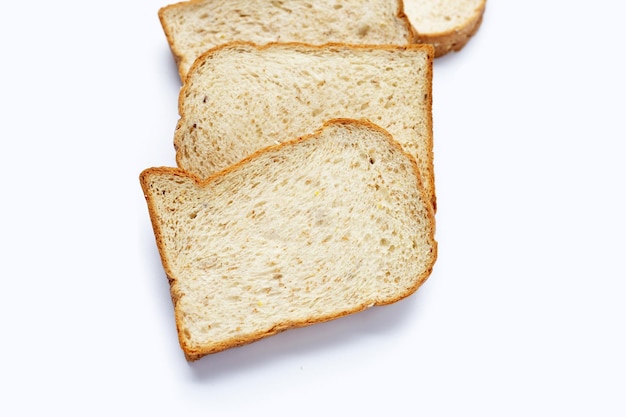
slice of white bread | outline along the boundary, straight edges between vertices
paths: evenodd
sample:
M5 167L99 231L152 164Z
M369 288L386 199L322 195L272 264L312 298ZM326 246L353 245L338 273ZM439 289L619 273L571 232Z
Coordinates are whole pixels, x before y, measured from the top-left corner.
M429 43L435 45L436 57L442 56L451 51L460 51L480 27L486 4L486 0L404 0L404 8L408 17L418 34L417 41L421 43Z
M330 320L374 306L392 303L412 294L430 275L437 256L434 213L423 191L415 162L385 130L369 122L333 119L311 135L266 148L203 181L179 168L151 168L142 172L140 176L163 266L170 283L180 344L188 360L195 360L207 354L249 343L284 330Z
M403 11L401 0L384 1L380 0L272 0L192 0L169 5L160 9L158 15L171 50L177 63L182 81L195 59L207 50L226 42L235 41L245 41L261 44L272 42L303 42L315 44L338 42L365 44L407 44L415 41L415 32Z
M195 62L180 93L178 109L180 116L173 139L178 166L202 178L222 169L261 148L312 132L325 121L336 118L367 119L387 130L418 162L419 171L431 204L435 207L435 192L432 147L432 70L433 50L431 45L373 46L339 44L313 45L294 43L273 43L261 46L249 43L235 42L217 47L204 54Z

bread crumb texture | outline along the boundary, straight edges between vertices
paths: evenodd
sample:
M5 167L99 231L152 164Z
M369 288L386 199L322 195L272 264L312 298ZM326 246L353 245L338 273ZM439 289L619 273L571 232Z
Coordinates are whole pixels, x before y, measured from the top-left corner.
M435 202L432 131L432 67L433 51L431 45L389 46L358 46L339 44L320 47L301 44L272 44L261 47L246 43L224 44L197 59L179 96L179 119L175 134L176 159L179 166L203 178L232 164L261 148L310 133L327 121L336 118L367 119L387 130L417 161L421 178L434 207Z
M370 306L392 303L413 293L429 275L435 262L437 250L433 212L421 185L415 162L387 132L372 123L334 119L313 135L267 148L204 181L178 168L150 168L140 175L162 260L170 282L181 346L190 360L231 347L250 342L286 329L328 320L365 309Z
M173 53L178 61L180 74L183 79L196 58L209 49L226 42L245 41L261 44L273 42L303 42L317 44L332 42L342 42L360 44L394 44L403 45L414 42L415 31L402 11L401 1L361 0L356 1L320 0L303 1L299 0L194 0L174 4L164 7L159 11L159 17Z

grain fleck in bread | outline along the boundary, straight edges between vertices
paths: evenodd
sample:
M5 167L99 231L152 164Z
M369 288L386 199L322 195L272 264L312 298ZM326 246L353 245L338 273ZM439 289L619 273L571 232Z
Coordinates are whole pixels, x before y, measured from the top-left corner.
M433 210L423 191L415 162L386 131L368 122L333 120L312 135L266 148L203 181L178 168L150 168L141 173L140 180L146 199L161 259L170 283L180 344L188 360L254 341L287 329L330 320L374 306L392 303L412 294L429 277L437 255Z
M486 0L404 0L404 8L406 13L418 34L418 42L434 44L437 57L442 56L451 51L457 51L463 48L480 27L486 4Z
M196 60L180 93L178 110L180 115L173 138L178 166L200 177L206 177L266 146L310 133L327 120L335 118L367 119L389 131L405 150L416 158L423 183L432 205L436 205L432 150L432 70L433 50L431 45L373 46L339 44L311 45L296 43L275 43L260 46L249 43L236 42L215 47Z
M364 0L351 0L345 1L325 0L192 0L169 5L160 9L158 15L171 50L178 64L179 74L183 80L194 60L205 51L223 43L233 41L246 41L261 44L272 42L303 42L315 44L338 42L365 44L407 44L415 41L415 32L402 9L402 1Z

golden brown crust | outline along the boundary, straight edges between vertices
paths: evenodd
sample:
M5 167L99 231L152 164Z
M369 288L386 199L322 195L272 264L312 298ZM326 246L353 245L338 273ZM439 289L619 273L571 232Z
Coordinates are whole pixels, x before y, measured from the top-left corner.
M454 29L449 31L437 33L417 33L417 43L433 44L435 50L435 57L440 57L445 55L452 51L456 52L462 49L480 28L486 6L486 0L485 0L477 10L475 14L467 21L466 25Z
M406 14L404 8L404 4L403 0L398 0L398 12L397 16L400 20L404 21L406 27L410 34L409 43L419 43L418 33L410 21L410 20Z
M182 60L183 54L176 48L173 36L167 23L165 17L165 12L169 11L169 9L179 7L181 3L178 3L163 7L159 9L158 14L159 20L163 29L166 39L175 62L178 69L180 79L184 81L184 74L182 68L180 64Z
M259 50L269 49L278 46L283 47L304 48L322 50L335 48L369 49L386 50L390 51L397 50L422 50L426 51L429 60L432 64L432 59L435 55L434 45L428 43L420 44L421 43L404 45L386 44L355 44L339 42L330 42L323 44L314 44L302 42L271 42L263 44L258 44L247 41L231 41L214 47L209 49L199 57L196 61L190 68L189 73L191 73L201 60L200 57L204 57L215 53L221 50L233 47L240 46L250 47ZM184 85L182 90L186 90Z
M299 142L309 140L315 140L323 130L332 125L337 124L362 125L381 132L393 147L405 155L410 162L416 179L416 186L424 202L428 202L428 197L422 182L417 163L387 131L372 122L365 120L339 119L328 120L324 125L314 132L289 141L267 147L256 151L242 160L203 180L180 168L166 167L147 168L140 175L140 181L147 203L158 250L161 255L162 263L170 284L171 295L174 306L175 318L180 346L183 350L187 360L194 361L206 355L219 352L231 348L251 343L286 330L328 321L359 312L373 306L391 304L411 295L427 280L431 273L437 257L437 243L435 239L435 217L433 207L428 204L424 204L429 225L433 225L428 231L432 249L432 255L428 266L420 276L416 277L414 286L392 298L370 304L364 303L352 309L342 311L338 313L321 316L299 321L290 321L278 324L269 330L260 331L243 338L233 338L211 346L191 346L183 336L181 316L178 306L178 300L179 296L174 287L177 279L168 264L161 231L157 219L158 215L148 189L149 185L148 176L157 173L162 173L191 179L200 187L206 187L230 173L239 169L250 161L265 153L272 152Z

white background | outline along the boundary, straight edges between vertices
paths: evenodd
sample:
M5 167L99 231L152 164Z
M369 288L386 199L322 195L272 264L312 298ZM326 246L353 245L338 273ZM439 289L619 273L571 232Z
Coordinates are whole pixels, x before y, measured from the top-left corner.
M174 164L173 135L180 82L156 13L166 1L30 1L4 4L0 13L1 70L0 227L1 258L0 315L0 415L247 415L300 416L343 415L482 416L626 416L626 153L623 6L614 1L489 0L481 29L464 50L437 60L434 69L434 139L439 257L430 279L412 296L396 304L308 328L289 331L262 341L187 363L178 345L167 281L162 270L138 176L145 167Z

